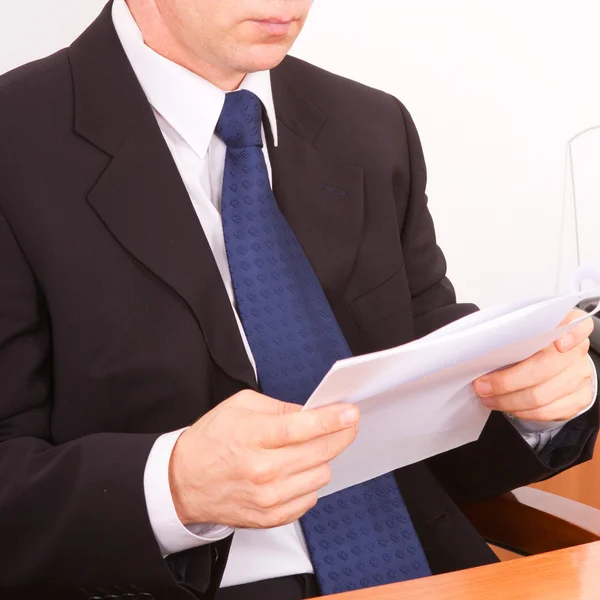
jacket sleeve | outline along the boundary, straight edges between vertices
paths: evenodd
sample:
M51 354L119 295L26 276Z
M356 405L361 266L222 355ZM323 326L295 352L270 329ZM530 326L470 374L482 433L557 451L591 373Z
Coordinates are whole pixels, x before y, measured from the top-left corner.
M85 599L130 593L129 598L167 598L175 600L198 597L177 584L161 554L150 525L145 503L143 479L147 457L158 435L109 433L86 435L60 445L53 444L53 419L52 340L51 319L34 276L4 215L0 213L0 539L3 550L0 565L0 598L35 598ZM204 554L206 588L210 575L211 549L207 548L194 550Z
M538 455L501 413L493 414L478 441L437 456L427 461L428 466L456 501L466 501L502 493L533 482L548 478L572 466L591 459L600 421L598 400L591 410L570 422ZM411 293L414 324L416 337L421 337L476 310L475 304L457 304L453 287L446 276L446 260L437 244L433 222L427 207L426 185L427 179L426 168L422 148L414 122L404 106L398 102L404 123L410 159L410 178L409 201L402 214L403 220L401 224L403 250ZM398 198L407 197L398 190Z

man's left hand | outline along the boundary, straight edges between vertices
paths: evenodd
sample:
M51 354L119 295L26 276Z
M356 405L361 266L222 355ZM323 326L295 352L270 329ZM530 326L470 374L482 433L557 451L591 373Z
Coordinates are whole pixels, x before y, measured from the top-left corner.
M523 362L499 371L485 375L474 382L475 391L482 399L483 404L489 408L507 413L522 420L545 421L568 421L586 409L592 402L592 390L591 379L595 372L588 356L589 345L589 336L593 329L592 319L586 319L554 343ZM561 325L568 323L584 315L582 310L572 310Z

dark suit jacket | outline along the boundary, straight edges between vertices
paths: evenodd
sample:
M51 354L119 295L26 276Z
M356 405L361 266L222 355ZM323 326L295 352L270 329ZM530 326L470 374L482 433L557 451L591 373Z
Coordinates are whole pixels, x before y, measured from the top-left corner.
M210 598L221 577L231 540L189 551L187 581L180 586L161 556L147 517L142 478L149 451L159 434L185 426L241 388L256 386L219 272L183 184L148 103L120 46L107 7L98 19L69 49L0 77L0 575L0 597L74 599L127 597L169 599ZM424 159L415 126L405 108L391 96L336 76L289 57L272 74L280 140L278 148L269 147L276 197L320 278L336 316L355 354L404 344L476 309L473 305L457 305L426 204ZM591 457L599 418L596 409L573 422L539 458L500 414L491 419L480 441L396 473L434 573L489 563L494 557L454 503L499 493L548 476Z

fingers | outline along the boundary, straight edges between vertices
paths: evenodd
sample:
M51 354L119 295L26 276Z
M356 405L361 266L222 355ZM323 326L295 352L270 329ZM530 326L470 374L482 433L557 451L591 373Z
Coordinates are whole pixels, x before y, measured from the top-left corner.
M357 428L351 427L334 434L323 436L307 442L278 449L273 459L273 470L277 475L287 476L309 470L332 460L341 454L356 438Z
M572 419L587 408L590 404L592 400L592 393L589 381L584 381L580 385L573 393L556 401L535 409L512 412L513 416L525 421L567 421Z
M583 342L589 337L593 330L593 323L591 318L587 318L581 322L572 330L566 333L558 340L554 343L554 347L561 353L567 352ZM587 315L587 313L581 310L572 310L561 324L562 325L567 324L577 319Z
M257 416L257 425L253 434L256 445L263 448L281 448L291 445L302 443L322 436L326 436L354 426L358 423L360 416L357 406L346 404L337 404L303 412L300 405L279 401L250 390L245 390L235 395L231 400L237 405L249 410Z
M257 488L254 498L254 502L259 509L268 510L275 509L294 500L316 492L331 481L331 469L326 463L315 468L280 479L274 484Z
M582 382L587 382L588 387L591 391L591 379L593 370L589 360L579 361L578 362L554 376L538 384L534 384L523 389L497 396L486 397L482 399L483 404L491 409L514 414L521 411L534 411L573 394L582 384Z
M359 420L359 413L358 408L352 405L336 404L309 411L299 412L291 412L274 417L269 416L261 419L260 425L255 434L255 442L259 447L275 449L302 443L355 426Z
M287 503L271 509L249 508L244 515L245 525L246 528L256 528L265 529L279 527L293 522L297 520L317 504L318 496L316 492L313 492L294 499Z
M481 398L495 397L520 391L539 385L551 379L560 373L572 367L576 362L589 363L586 355L589 349L589 340L585 338L582 342L570 352L562 354L556 351L552 345L548 347L526 360L510 367L484 376L474 382L475 391Z
M298 498L317 492L331 481L332 475L331 468L327 463L314 468L291 476L281 481L279 493L282 503L287 503Z
M331 481L331 469L326 463L314 468L280 479L274 485L257 487L251 499L252 511L256 522L255 527L266 528L277 527L292 522L304 514L316 504L319 490Z

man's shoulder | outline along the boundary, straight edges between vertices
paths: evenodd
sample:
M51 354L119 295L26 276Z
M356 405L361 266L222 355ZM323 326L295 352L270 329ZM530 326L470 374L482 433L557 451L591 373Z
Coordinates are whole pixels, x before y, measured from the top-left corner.
M5 119L12 119L18 116L18 112L25 112L41 108L44 103L48 103L56 96L59 89L63 89L71 83L71 75L67 48L46 57L26 64L0 75L0 114L4 114Z
M24 84L33 83L42 79L46 76L51 76L59 71L63 71L69 66L68 52L68 48L64 48L50 55L21 65L0 75L0 89L4 89L13 84Z
M342 110L346 107L352 108L358 106L365 110L382 110L387 113L389 111L398 114L399 101L389 94L383 91L329 71L295 57L288 56L274 72L291 83L308 99L328 112L328 108L335 107L336 111Z
M382 147L390 154L405 147L409 130L415 131L411 116L403 104L393 96L385 92L328 71L299 59L288 56L273 73L273 82L277 88L287 90L281 94L284 98L296 93L326 116L325 124L321 132L324 140L331 144L331 151L342 154L351 162L360 163L370 156L380 156Z

